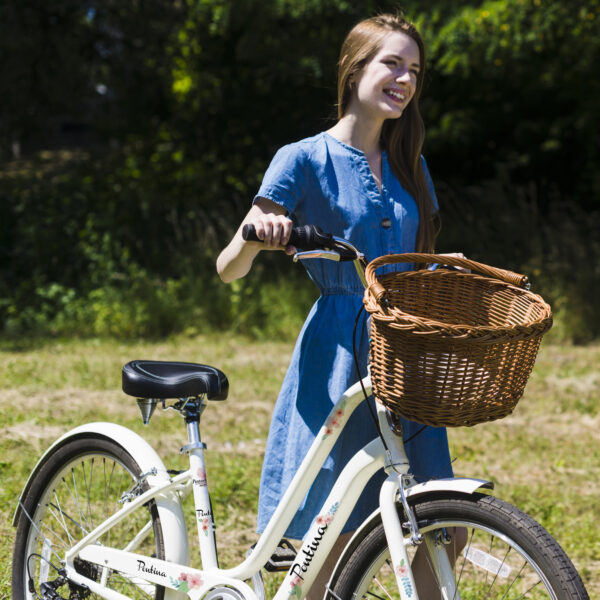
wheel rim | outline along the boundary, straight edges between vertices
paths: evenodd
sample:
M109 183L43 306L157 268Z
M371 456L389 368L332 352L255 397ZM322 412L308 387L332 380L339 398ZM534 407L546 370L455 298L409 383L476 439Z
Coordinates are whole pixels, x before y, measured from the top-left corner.
M54 581L58 576L54 567L60 567L65 552L121 507L119 501L124 493L132 489L137 479L132 470L125 462L108 453L94 452L74 457L67 462L54 474L42 493L36 505L29 510L30 522L29 533L25 551L25 588L28 598L36 598L28 589L28 574L30 574L38 594L42 581ZM136 511L99 538L98 543L155 556L161 551L157 546L149 508ZM74 563L75 569L84 576L134 598L154 598L158 589L144 581L133 582L117 573L76 559ZM96 597L87 590L74 588L75 598Z
M557 596L540 567L522 547L499 532L489 527L453 519L440 521L420 529L422 534L460 527L467 529L467 544L456 558L454 572L458 590L457 598L462 600L497 599L508 600L527 599L535 600L548 599L557 600ZM386 545L377 556L360 581L354 598L369 599L398 600L400 597ZM414 549L409 549L409 556L412 561L414 555Z

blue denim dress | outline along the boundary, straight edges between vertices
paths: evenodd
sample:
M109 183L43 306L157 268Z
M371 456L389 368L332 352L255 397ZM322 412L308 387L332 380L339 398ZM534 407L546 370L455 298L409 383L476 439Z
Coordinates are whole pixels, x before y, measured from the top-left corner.
M353 358L352 342L354 322L361 305L364 290L352 264L316 259L302 262L321 294L309 313L298 338L273 414L262 471L259 500L258 531L263 531L332 407L346 389L358 380ZM271 162L255 199L264 197L284 207L296 225L315 224L327 232L346 239L362 250L369 261L381 255L414 251L419 220L417 204L392 173L384 152L382 159L382 188L380 192L363 152L342 143L325 132L281 148ZM301 539L311 525L339 474L351 457L378 434L364 402L358 407L329 456L286 533L289 538ZM419 481L452 476L446 429L427 427L406 446L412 472ZM378 505L378 494L383 475L382 470L366 488L343 531L353 531ZM367 374L368 342L365 319L361 317L363 325L357 333L357 346L362 377ZM420 424L403 421L405 440L422 428ZM406 264L394 268L409 268Z

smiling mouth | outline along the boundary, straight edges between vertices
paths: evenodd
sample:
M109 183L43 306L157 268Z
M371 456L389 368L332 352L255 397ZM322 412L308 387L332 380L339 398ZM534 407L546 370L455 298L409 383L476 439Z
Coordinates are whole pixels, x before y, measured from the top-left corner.
M395 101L401 103L405 101L407 96L407 94L403 92L396 90L388 89L384 89L384 93Z

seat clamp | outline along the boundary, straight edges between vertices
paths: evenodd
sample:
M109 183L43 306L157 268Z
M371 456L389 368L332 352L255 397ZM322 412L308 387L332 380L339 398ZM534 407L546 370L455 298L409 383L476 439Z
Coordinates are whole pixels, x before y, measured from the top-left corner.
M203 449L203 450L207 448L206 444L203 442L193 442L181 447L180 452L181 454L189 452L192 450L197 449Z

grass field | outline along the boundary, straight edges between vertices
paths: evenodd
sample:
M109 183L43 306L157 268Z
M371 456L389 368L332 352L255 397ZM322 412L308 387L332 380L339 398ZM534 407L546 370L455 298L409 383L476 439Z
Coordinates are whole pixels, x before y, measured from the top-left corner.
M254 524L259 476L270 414L291 353L292 342L258 342L232 336L216 335L189 338L180 336L163 342L127 344L108 340L62 341L0 344L0 472L3 480L0 490L0 599L10 595L10 569L14 531L10 523L19 493L39 455L56 437L73 427L89 421L112 420L143 434L163 457L168 467L181 468L185 465L178 453L185 433L177 416L157 410L149 427L143 427L135 401L120 392L120 366L134 358L143 358L203 362L223 369L230 379L230 394L227 402L209 406L203 418L202 436L207 443L209 483L218 526L217 533L222 562L226 565L241 557L255 539ZM449 432L456 474L487 478L495 482L497 495L523 508L543 524L561 543L583 576L591 598L600 598L600 411L598 401L600 394L600 344L578 347L545 344L542 349L525 395L513 415L498 422ZM190 540L193 545L196 533L190 528ZM191 503L186 509L193 519Z

